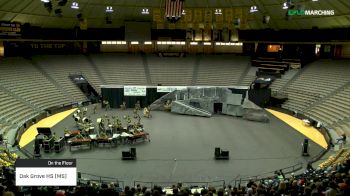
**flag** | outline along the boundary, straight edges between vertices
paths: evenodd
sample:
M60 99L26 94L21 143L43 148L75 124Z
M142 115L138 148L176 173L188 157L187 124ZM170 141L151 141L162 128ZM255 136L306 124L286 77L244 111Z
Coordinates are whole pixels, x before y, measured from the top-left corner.
M171 22L175 22L181 18L183 7L183 0L166 0L165 3L165 15L167 19Z

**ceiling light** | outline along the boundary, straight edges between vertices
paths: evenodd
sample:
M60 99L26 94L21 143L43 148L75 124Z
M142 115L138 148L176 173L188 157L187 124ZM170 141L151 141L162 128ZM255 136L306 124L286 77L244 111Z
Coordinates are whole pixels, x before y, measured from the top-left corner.
M152 45L152 41L146 41L145 40L144 45Z
M319 1L317 0L311 0L314 2Z
M136 45L140 43L137 41L131 41L131 45Z
M204 45L211 45L211 42L203 42Z
M141 14L143 14L148 15L149 13L149 9L147 8L143 8Z
M283 9L288 9L288 3L286 2L284 2L282 8Z
M41 2L48 3L51 1L49 0L41 0Z
M257 6L251 6L250 9L250 13L257 12L258 10Z
M186 12L183 8L182 13L182 15L186 15Z
M220 9L215 9L215 15L222 15L222 10Z
M107 6L105 11L111 13L109 12L113 12L114 11L112 6Z
M73 2L71 6L72 9L79 9L79 4L77 2Z
M67 4L68 0L60 0L58 3L59 6L65 6Z
M198 42L190 42L190 45L198 45Z

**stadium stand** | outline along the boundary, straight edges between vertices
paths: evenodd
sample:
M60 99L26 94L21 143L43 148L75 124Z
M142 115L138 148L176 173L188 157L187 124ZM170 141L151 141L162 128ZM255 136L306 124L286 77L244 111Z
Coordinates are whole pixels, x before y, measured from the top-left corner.
M63 93L58 89L37 69L29 62L22 58L7 58L2 60L0 67L0 71L2 75L0 79L0 85L34 105L42 110L51 107L65 104L69 104L73 101L66 97L65 97Z
M287 102L283 106L284 108L289 109L293 111L302 111L309 106L318 101L329 94L334 93L335 90L347 83L350 76L350 72L348 67L346 61L319 60L305 67L302 74L298 75L296 79L290 83L288 85L283 91L287 93L289 98Z
M250 68L249 58L241 56L223 55L218 55L216 56L203 56L200 60L198 71L198 76L196 84L199 85L215 85L219 86L232 85L238 85L240 81L239 80L244 72L248 65Z
M105 79L107 84L122 85L143 85L147 83L145 72L142 60L142 56L137 54L133 55L123 54L99 54L95 55L91 55L91 59Z
M148 63L150 74L152 84L155 85L159 84L166 85L191 85L193 81L192 79L194 66L195 62L195 56L177 57L168 57L148 56Z
M1 102L0 109L0 120L2 120L4 125L0 130L4 131L8 131L9 125L16 124L23 124L24 121L31 117L35 116L37 113L33 108L11 96L7 94L7 93L0 90L0 104ZM4 126L7 125L6 127Z
M93 86L98 93L100 90L99 86L103 83L95 71L86 57L82 55L64 55L66 56L58 55L49 55L45 56L43 55L41 56L37 56L33 57L33 61L35 62L50 76L63 88L71 95L72 95L75 101L77 102L86 100L86 96L82 92L69 78L69 74L82 74Z

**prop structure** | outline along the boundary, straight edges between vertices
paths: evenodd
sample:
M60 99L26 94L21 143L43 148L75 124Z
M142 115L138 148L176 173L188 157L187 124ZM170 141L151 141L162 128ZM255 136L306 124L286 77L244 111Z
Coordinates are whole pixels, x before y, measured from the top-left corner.
M215 113L224 114L233 116L242 117L247 120L257 121L262 122L268 122L269 118L264 109L258 106L252 102L248 99L248 93L244 96L241 94L237 94L233 93L230 89L223 87L190 87L180 90L176 90L165 95L160 98L151 104L151 110L167 110L169 106L171 107L170 112L181 114L210 117ZM170 106L169 102L171 101L171 106Z

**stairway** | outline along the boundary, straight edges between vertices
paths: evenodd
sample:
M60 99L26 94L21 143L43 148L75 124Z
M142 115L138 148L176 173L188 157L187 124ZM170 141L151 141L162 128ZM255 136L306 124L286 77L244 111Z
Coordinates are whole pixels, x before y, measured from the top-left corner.
M195 59L195 63L193 68L192 83L191 85L194 86L196 85L198 76L198 72L200 63L201 55L196 55Z
M147 55L145 54L141 54L142 58L142 60L144 68L146 79L148 85L152 85L152 83L149 69Z

